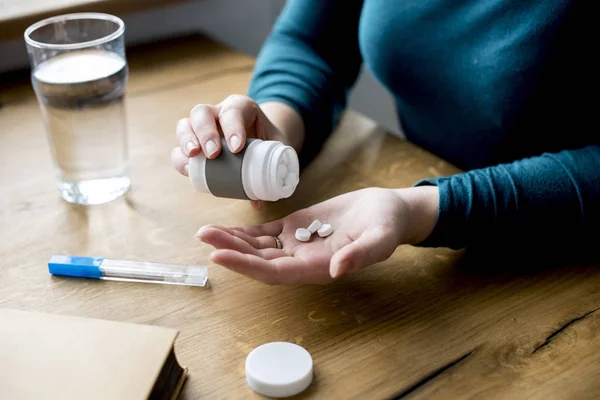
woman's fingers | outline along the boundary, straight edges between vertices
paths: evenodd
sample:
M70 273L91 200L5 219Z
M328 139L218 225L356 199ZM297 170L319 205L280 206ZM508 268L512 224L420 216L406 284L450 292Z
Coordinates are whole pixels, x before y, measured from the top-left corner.
M264 202L260 200L251 200L251 204L253 209L256 211L260 211L262 208L264 204Z
M217 128L217 111L215 106L203 104L196 105L191 111L189 120L191 127L203 150L206 157L211 159L217 156L221 148L221 142L218 129Z
M208 228L203 228L198 232L197 237L204 242L218 249L231 249L242 253L260 256L259 250L255 248L246 241L223 230L215 228L207 227Z
M248 236L246 238L235 235L246 235L237 231L227 232L226 229L213 227L202 227L197 234L197 237L204 242L214 247L219 250L223 250L227 249L236 251L245 254L252 254L263 258L266 260L271 260L282 257L288 256L283 250L275 248L274 237L267 237L255 238ZM255 243L256 247L247 241L248 240Z
M240 151L245 144L247 136L246 127L253 126L256 119L258 107L254 101L248 97L239 95L231 95L220 104L218 120L231 152L236 153Z
M179 141L180 146L183 152L186 156L191 157L196 156L200 151L200 147L198 139L194 133L189 118L184 118L179 120L176 126L176 135Z
M219 229L211 228L204 228L198 233L197 237L204 242L218 249L231 249L239 252L257 255L259 254L257 249L244 240Z
M202 240L206 234L207 230L214 229L221 230L229 234L237 237L245 241L257 250L273 248L276 248L277 242L273 236L263 236L255 237L247 234L241 231L217 225L208 225L203 227L196 233L196 237Z
M259 250L259 252L260 256L266 260L272 260L278 258L290 256L283 250L282 250L274 248L264 248L266 249Z
M189 158L183 153L183 151L180 146L172 150L171 155L171 160L172 164L177 171L181 174L185 176L189 176L188 166L189 162Z
M232 233L226 231L226 230L213 227L202 227L197 234L198 239L218 249L231 249L246 254L253 254L270 260L279 257L283 257L287 255L283 250L275 248L275 241L273 237L265 236L266 237L254 238L249 236L243 237L243 233L235 231Z
M241 227L235 227L230 229L239 231L251 236L255 237L266 236L278 236L282 233L283 227L283 220L279 219L265 224L251 226Z
M259 107L255 101L247 96L237 95L231 95L218 105L198 104L191 111L189 117L178 121L176 132L183 152L190 157L197 155L202 149L207 157L211 159L219 155L222 145L219 131L219 127L231 152L238 153L245 145L248 136L256 137L256 131L248 132L248 129L255 127L260 111Z
M307 262L295 257L282 257L269 260L250 254L245 254L232 250L217 250L211 254L210 259L217 264L221 265L233 271L270 285L290 285L312 283L318 284L329 282L331 279L325 270L325 274L319 273L319 270L311 269Z

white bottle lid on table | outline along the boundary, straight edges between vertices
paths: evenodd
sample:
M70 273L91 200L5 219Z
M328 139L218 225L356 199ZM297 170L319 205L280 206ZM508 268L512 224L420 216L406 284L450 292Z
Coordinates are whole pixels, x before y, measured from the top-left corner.
M313 361L311 355L302 347L293 343L285 342L272 342L260 346L251 351L246 360L245 366L247 383L254 391L265 396L279 398L292 396L302 392L311 384L313 377Z

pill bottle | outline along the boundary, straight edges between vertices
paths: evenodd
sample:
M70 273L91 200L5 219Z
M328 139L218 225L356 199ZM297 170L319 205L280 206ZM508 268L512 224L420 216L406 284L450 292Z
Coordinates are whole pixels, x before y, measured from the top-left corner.
M294 192L299 181L299 163L296 151L291 147L277 141L268 141L256 139L248 139L243 149L235 154L228 149L223 138L223 146L219 156L213 159L207 159L203 153L189 159L189 179L195 190L215 196L225 198L253 200L274 201L290 197Z

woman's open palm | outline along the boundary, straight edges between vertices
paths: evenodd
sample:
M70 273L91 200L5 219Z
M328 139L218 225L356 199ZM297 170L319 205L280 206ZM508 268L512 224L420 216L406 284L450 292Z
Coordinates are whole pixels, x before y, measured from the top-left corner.
M339 276L389 258L399 244L403 242L405 202L396 192L386 189L370 188L347 193L298 211L282 219L256 226L230 228L210 225L203 227L196 233L199 239L217 249L210 257L212 261L229 269L268 284L322 284L330 282ZM308 242L300 242L295 237L296 228L307 228L315 220L333 225L333 234L323 239L315 233ZM283 248L277 249L275 236L280 239Z

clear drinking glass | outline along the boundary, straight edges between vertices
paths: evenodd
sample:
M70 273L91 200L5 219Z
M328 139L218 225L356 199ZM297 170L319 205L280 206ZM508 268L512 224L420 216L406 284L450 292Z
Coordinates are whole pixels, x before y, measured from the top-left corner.
M57 171L57 181L62 198L71 203L87 205L104 203L116 199L128 191L131 185L128 169L128 145L124 104L124 99L128 70L125 54L124 37L125 26L121 19L112 15L97 13L77 13L57 16L40 21L27 28L24 34L30 61L32 84L40 105L53 158Z

